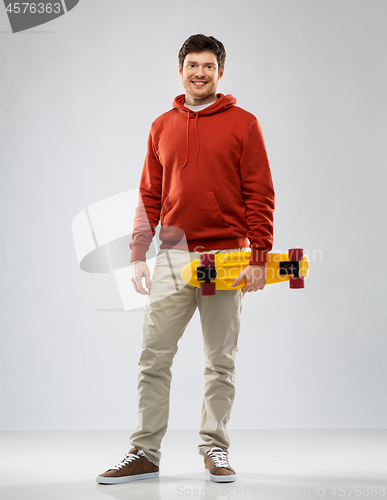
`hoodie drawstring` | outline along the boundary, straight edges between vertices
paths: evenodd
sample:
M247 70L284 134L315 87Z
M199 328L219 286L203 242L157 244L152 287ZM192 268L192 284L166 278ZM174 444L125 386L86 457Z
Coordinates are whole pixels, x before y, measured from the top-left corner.
M185 163L184 162L183 168L187 165L188 161L189 149L189 125L190 115L190 111L188 111L187 116L187 121L186 138L186 145L187 151Z
M197 125L198 118L199 114L197 112L195 120L195 131L197 147L196 154L196 161L198 160L199 148L198 130Z
M187 165L189 156L189 129L190 115L190 111L188 111L187 115L187 119L186 140L186 144L187 152L186 159L183 165L183 168ZM199 143L198 130L197 123L199 114L197 113L196 112L195 123L195 130L196 146L197 144L196 151L196 161L198 160L199 150Z

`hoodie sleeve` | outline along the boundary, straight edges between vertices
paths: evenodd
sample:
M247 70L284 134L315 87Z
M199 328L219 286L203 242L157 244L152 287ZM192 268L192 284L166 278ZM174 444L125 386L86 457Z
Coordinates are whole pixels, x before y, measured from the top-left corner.
M251 254L250 264L266 265L267 261L267 253L272 249L273 239L273 215L275 204L275 196L271 173L265 145L261 128L257 119L254 119L248 126L245 133L243 145L243 150L240 161L241 182L246 208L246 220L248 231L247 236L250 242Z
M162 177L162 167L154 147L152 129L152 127L148 138L147 151L139 186L139 199L135 214L132 235L132 241L128 244L132 251L131 256L131 262L135 260L146 260L146 254L154 236L156 227L159 223L161 207Z

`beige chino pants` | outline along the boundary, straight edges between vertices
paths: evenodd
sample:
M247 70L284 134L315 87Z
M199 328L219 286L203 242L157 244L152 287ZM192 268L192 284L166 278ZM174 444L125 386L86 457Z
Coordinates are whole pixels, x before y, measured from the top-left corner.
M235 361L240 324L243 294L241 290L219 291L213 296L202 296L199 289L184 283L180 276L181 269L189 262L196 259L203 253L213 253L243 251L249 251L249 248L214 250L202 252L191 252L173 249L161 250L157 256L144 316L142 350L139 362L138 397L139 424L130 439L132 446L142 449L149 460L159 466L161 454L160 447L168 426L171 371L173 359L178 349L178 342L197 308L199 309L203 338L205 361L204 379L205 383L204 396L199 433L203 443L199 445L199 453L204 456L213 446L218 446L227 451L229 446L229 438L226 427L229 420L235 394Z

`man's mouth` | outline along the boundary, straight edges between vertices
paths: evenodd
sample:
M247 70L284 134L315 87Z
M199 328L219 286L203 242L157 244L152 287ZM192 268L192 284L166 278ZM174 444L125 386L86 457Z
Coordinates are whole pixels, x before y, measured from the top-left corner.
M192 81L192 83L196 86L201 86L201 87L205 85L206 84L208 83L205 81Z

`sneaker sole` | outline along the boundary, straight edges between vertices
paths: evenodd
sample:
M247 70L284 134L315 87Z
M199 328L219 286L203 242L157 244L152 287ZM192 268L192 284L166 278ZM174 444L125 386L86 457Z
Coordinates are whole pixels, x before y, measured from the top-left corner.
M207 468L205 468L205 471L208 476L210 476L211 481L218 482L233 482L237 480L237 474L231 475L215 475L211 474Z
M132 481L157 478L159 477L159 472L155 472L153 473L147 473L129 476L115 477L109 477L97 476L96 481L101 484L117 484L124 483Z

